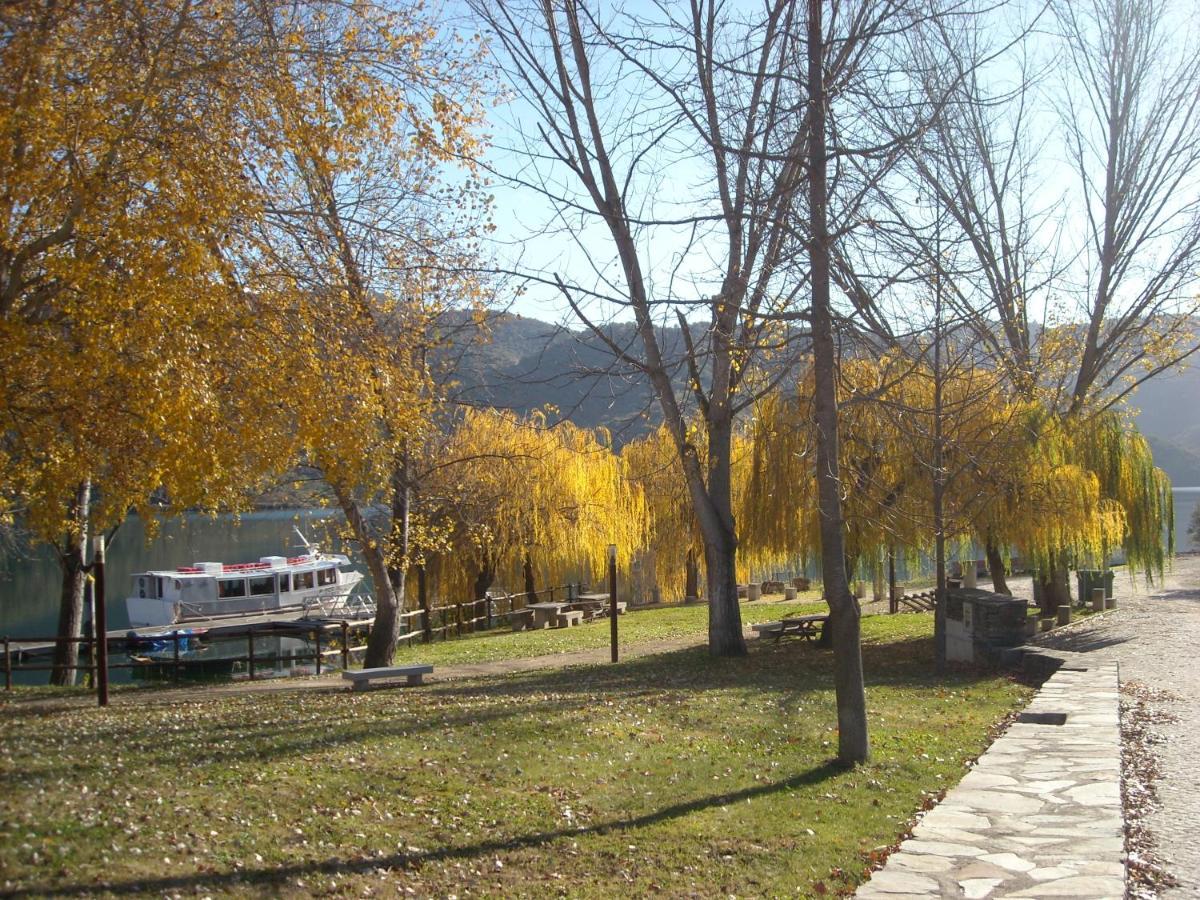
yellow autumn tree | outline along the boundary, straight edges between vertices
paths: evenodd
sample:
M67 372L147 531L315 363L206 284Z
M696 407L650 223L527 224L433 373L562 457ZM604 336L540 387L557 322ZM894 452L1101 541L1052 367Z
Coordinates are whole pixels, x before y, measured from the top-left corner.
M257 233L258 256L247 265L264 293L288 299L276 321L278 368L289 398L282 412L306 457L332 487L372 575L378 611L365 658L368 666L388 665L396 649L409 565L414 460L425 440L441 398L430 360L441 339L437 328L447 310L477 305L480 289L473 276L479 234L486 225L486 199L471 163L478 150L479 86L473 58L439 35L434 20L418 5L356 5L325 9L318 18L301 8L272 7L259 24L273 68L264 74L260 152L251 165L252 177L270 201ZM452 178L444 169L462 163Z
M59 634L69 636L81 632L84 549L89 531L116 526L131 506L152 513L151 492L179 507L231 500L261 469L287 455L252 429L255 409L241 383L261 370L256 344L260 299L240 291L225 262L243 241L240 225L260 213L260 197L240 174L248 141L248 98L254 97L254 49L242 42L243 6L219 1L203 4L174 0L155 4L104 0L85 4L24 3L5 9L0 100L0 217L0 368L5 372L0 403L6 500L38 536L57 547L64 572ZM67 681L76 659L75 644L63 644L56 655L55 682Z
M434 588L443 601L482 596L495 582L507 586L525 584L527 560L544 584L559 584L579 573L603 573L609 544L616 544L622 553L645 545L646 509L641 489L624 478L620 458L611 451L607 434L562 423L550 428L541 414L523 418L498 410L466 410L448 437L435 478L428 480L422 502L427 518L445 523L448 529L441 552L429 554L428 565Z

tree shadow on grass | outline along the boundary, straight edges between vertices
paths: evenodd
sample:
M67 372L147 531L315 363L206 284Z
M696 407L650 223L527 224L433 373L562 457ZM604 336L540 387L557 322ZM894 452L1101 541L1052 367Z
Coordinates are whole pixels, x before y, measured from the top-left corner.
M381 869L410 868L437 862L488 859L501 852L543 847L558 840L634 830L685 817L694 813L818 784L845 771L838 763L830 761L786 779L670 805L640 816L609 821L587 826L540 831L504 839L487 840L469 844L365 858L335 858L302 862L269 869L247 869L115 882L37 885L16 889L6 897L87 895L98 891L109 894L159 894L198 888L230 889L236 886L252 886L262 889L280 885L291 879L309 876L361 874Z
M790 642L755 644L747 657L728 659L711 658L704 647L683 648L640 657L617 664L604 663L432 683L421 688L366 692L319 692L315 702L329 705L325 722L290 722L284 710L273 721L257 724L242 717L228 722L212 722L200 708L194 724L171 722L171 739L204 748L205 765L265 762L359 746L368 752L372 745L396 739L419 740L423 734L489 726L517 718L548 722L562 715L565 728L600 701L613 698L653 698L672 693L688 694L751 687L790 702L814 693L833 692L832 652L798 640ZM933 673L930 637L863 644L866 687L907 685L933 688L950 684L961 685L993 676L970 670L939 676ZM32 780L44 783L63 777L78 779L99 768L80 757L40 769ZM147 751L151 764L168 768L178 764L178 748L164 746L161 751ZM232 703L250 710L256 695L225 695ZM320 714L320 706L309 706L305 712ZM152 733L137 736L152 742Z

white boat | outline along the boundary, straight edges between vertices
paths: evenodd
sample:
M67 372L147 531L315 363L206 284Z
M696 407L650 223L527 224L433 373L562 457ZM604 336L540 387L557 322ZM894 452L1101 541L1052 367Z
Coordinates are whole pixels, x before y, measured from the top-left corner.
M133 574L132 594L125 601L131 628L171 625L182 622L212 619L227 616L265 614L281 610L319 608L346 605L353 589L364 579L361 572L343 569L351 563L348 557L311 548L306 554L291 557L273 556L262 557L258 562L235 564L201 562L171 570L156 570Z

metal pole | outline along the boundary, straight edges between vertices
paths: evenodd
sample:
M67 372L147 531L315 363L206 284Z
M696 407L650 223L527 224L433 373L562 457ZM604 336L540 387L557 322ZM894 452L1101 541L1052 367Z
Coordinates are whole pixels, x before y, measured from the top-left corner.
M323 631L323 626L318 626L315 632L315 671L317 676L321 675L322 671L321 638Z
M889 585L889 612L893 614L898 613L898 602L896 590L895 549L893 546L889 546L888 553Z
M97 668L97 688L98 704L103 707L107 706L109 701L109 685L105 580L105 539L102 534L94 538L94 559L92 569L94 581L95 621Z
M93 582L89 579L85 579L84 588L85 603L90 623L90 630L87 635L89 639L87 644L88 654L88 667L89 687L95 687L97 682L97 648L96 615Z
M10 692L13 688L11 655L10 640L6 635L3 640L4 644L5 675L6 677L6 690Z
M611 660L615 664L618 660L618 622L616 545L609 544L609 573L610 615L610 638Z
M177 684L180 677L180 659L179 632L177 629L172 632L173 642L173 654L174 658L173 679Z
M247 633L248 639L248 674L250 680L255 680L255 668L254 645L254 633L253 629L248 629Z
M349 669L349 636L348 623L342 620L341 625L342 651L342 667L344 671Z

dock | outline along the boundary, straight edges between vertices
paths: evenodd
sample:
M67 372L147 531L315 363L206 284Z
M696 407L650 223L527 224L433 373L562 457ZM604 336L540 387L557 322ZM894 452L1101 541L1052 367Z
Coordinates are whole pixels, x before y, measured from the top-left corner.
M129 628L106 631L109 643L125 641L130 630L143 637L162 636L169 637L173 632L191 629L205 629L205 639L214 639L234 635L245 636L246 632L286 634L328 629L346 624L355 631L369 629L374 624L374 617L354 619L345 617L315 616L303 608L248 615L237 615L214 619L185 621L172 626L155 626L137 629ZM6 636L12 653L17 661L47 656L52 653L56 642L42 638L23 639L19 637Z

